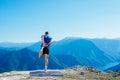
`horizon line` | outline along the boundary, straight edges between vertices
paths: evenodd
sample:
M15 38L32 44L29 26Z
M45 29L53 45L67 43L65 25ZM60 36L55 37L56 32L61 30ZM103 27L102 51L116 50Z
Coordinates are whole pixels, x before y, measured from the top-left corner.
M111 39L109 40L113 39L117 39L120 40L120 38L113 38L101 37L95 37L97 38L93 37L88 37L90 38L86 37L67 37L57 40L52 40L54 41L58 41L69 38L75 38L88 39ZM0 43L33 43L40 42L40 40L36 41L23 41L25 42L21 41L22 42L18 41L0 41Z

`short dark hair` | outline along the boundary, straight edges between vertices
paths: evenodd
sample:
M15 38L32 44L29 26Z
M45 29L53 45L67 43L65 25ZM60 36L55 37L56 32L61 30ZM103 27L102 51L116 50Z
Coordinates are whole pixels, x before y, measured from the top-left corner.
M48 30L47 32L46 30L45 34L49 34Z

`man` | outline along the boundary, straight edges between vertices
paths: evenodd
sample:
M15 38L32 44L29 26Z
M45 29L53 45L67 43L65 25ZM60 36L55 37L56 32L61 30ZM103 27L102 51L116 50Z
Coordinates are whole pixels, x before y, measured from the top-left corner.
M49 32L45 32L45 35L42 35L41 38L42 42L41 49L39 53L39 58L41 58L44 53L45 56L45 72L47 72L48 62L49 48L50 44L52 43L52 39L49 35Z

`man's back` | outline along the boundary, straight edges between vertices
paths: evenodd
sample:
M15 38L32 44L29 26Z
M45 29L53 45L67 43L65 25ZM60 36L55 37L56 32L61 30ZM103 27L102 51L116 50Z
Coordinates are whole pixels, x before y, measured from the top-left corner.
M51 40L52 38L50 36L46 35L42 35L43 38L44 36L44 41L47 45Z

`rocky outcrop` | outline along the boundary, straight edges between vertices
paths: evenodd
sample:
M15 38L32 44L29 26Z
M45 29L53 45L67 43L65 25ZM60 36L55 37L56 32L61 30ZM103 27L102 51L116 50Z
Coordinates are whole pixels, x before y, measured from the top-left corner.
M100 71L92 67L80 66L75 66L73 67L68 69L60 70L47 70L50 71L57 71L62 73L64 75L62 76L30 76L30 72L34 72L32 71L17 71L5 72L0 74L0 80L80 80L78 79L83 80L94 80L92 79L97 80L112 80L117 79L115 80L120 80L120 77L119 76L115 77L112 73L108 72L110 73L106 72ZM41 70L34 70L37 71L43 71Z

